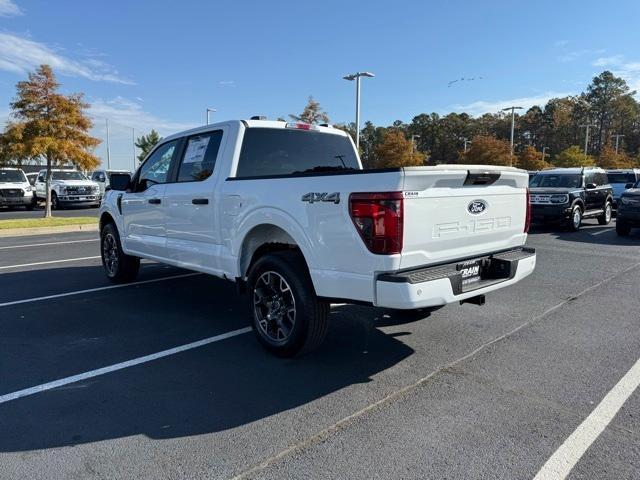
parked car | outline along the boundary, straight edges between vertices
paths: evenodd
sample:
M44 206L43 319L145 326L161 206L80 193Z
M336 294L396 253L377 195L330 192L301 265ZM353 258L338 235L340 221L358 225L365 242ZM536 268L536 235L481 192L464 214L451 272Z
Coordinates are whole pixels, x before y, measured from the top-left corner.
M530 190L533 222L562 224L575 232L579 229L584 218L597 218L600 225L608 225L611 220L613 204L613 191L608 182L607 174L603 169L595 167L583 168L558 168L541 171L532 178L529 184Z
M110 184L111 174L115 173L120 174L131 174L131 172L127 170L107 170L101 169L93 172L90 177L92 181L98 183L100 190L101 195L104 195L105 190Z
M618 206L618 209L616 223L616 231L618 235L623 236L629 235L631 228L640 228L640 180L633 184L626 184L627 189L622 192Z
M615 170L607 170L607 175L613 190L613 196L614 206L616 209L621 195L629 184L635 185L640 179L640 169L617 169Z
M484 294L516 283L533 272L536 260L535 250L524 246L528 228L527 172L508 167L451 165L375 170L363 170L353 143L347 133L332 127L251 119L220 123L169 136L158 144L133 176L113 174L100 211L101 258L107 277L114 282L132 281L137 275L141 257L236 281L240 290L248 293L254 328L260 342L277 355L288 356L317 347L326 334L330 302L353 302L404 310L433 309L452 302L484 303Z
M53 209L74 205L99 206L101 199L100 188L98 184L88 179L83 173L73 170L53 169L50 186L51 190L51 204ZM45 200L46 196L46 176L47 172L45 168L39 172L35 185L37 198Z
M23 171L17 168L0 168L0 206L14 207L19 206L25 207L28 210L33 210L36 204L34 193L34 188L30 185L28 180Z

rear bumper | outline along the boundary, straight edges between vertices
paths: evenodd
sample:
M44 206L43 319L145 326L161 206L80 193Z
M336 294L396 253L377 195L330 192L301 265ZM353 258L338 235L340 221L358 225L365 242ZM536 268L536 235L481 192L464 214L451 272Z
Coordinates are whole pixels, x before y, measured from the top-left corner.
M534 272L536 261L535 249L524 247L518 248L487 255L479 258L463 259L450 263L400 272L379 274L376 280L376 288L374 306L399 309L413 309L440 306L490 292L514 284ZM457 268L457 264L468 260L480 260L482 264L482 272L479 281L468 285L463 285L461 272Z

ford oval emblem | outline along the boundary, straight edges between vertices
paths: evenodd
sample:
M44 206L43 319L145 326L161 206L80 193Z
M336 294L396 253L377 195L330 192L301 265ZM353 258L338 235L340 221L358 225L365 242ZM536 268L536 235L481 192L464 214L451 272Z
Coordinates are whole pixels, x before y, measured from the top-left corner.
M470 202L467 208L468 212L473 215L478 215L482 213L487 209L487 205L484 201L480 200L475 200L471 202Z

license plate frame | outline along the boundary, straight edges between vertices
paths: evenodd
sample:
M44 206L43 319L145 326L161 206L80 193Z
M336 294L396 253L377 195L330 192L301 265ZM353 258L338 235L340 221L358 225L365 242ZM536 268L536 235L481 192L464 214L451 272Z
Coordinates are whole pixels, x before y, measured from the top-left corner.
M481 279L483 264L482 259L477 259L473 260L470 260L458 263L455 269L461 273L461 280L463 288L467 287L480 281Z

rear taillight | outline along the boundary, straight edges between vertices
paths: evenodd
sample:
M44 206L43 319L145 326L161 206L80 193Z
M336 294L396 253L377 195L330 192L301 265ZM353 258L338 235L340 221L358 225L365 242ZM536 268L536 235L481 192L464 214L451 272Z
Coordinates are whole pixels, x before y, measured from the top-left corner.
M402 251L403 239L403 192L388 192L386 193L354 193L350 195L349 200L350 215L356 228L369 251L376 254L397 254Z
M527 188L526 191L526 212L524 228L524 233L528 233L530 227L531 221L531 205L529 188Z

